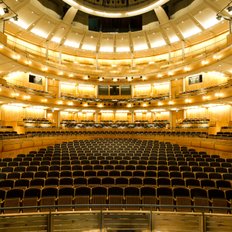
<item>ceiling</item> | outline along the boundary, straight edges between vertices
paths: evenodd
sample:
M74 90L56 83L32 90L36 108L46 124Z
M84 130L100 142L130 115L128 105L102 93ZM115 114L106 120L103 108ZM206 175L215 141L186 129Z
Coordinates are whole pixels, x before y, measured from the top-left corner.
M177 0L161 1L160 6L157 6L149 12L143 14L143 30L135 32L123 33L106 33L89 31L87 26L88 14L80 9L76 5L87 1L69 0L3 0L18 16L18 21L10 20L5 21L5 25L4 32L12 37L11 45L20 43L24 50L32 54L34 47L27 48L28 44L36 45L43 53L44 49L57 52L54 56L59 56L56 54L67 54L73 56L73 60L78 59L79 65L73 65L77 67L80 74L84 73L97 76L109 74L109 76L133 75L139 75L143 72L145 73L160 72L160 64L159 62L154 65L148 60L139 62L144 58L155 57L165 53L170 56L170 52L180 51L184 49L186 53L191 46L214 38L224 33L228 32L228 23L224 20L220 21L216 19L216 14L230 2L229 0L188 0L190 1ZM112 3L108 8L104 5L105 1L88 0L88 5L96 5L102 8L112 9ZM141 1L134 5L143 9L143 4L147 4L160 1ZM85 64L90 62L89 70L86 71ZM128 1L133 7L133 1ZM230 16L229 12L225 11L224 13ZM114 7L118 8L115 1ZM91 58L89 60L85 62L87 58ZM104 62L108 60L110 63ZM82 63L84 65L81 70Z
M194 42L193 36L201 38L203 34L205 39L222 32L217 26L219 22L216 18L216 13L226 5L230 1L226 0L196 0L171 16L166 13L170 11L168 7L163 8L159 7L155 9L150 13L144 16L143 29L142 31L127 33L96 33L88 30L87 21L87 15L77 9L73 6L69 6L67 11L67 3L59 4L56 9L53 1L46 0L47 4L51 6L48 8L39 2L46 2L43 0L4 0L18 15L19 21L7 21L5 31L27 41L45 46L45 44L54 48L65 47L70 47L77 50L84 50L87 52L110 53L130 53L152 49L158 49L165 46L169 46L178 47L177 42L184 41L187 45ZM150 17L158 18L158 21L153 21Z

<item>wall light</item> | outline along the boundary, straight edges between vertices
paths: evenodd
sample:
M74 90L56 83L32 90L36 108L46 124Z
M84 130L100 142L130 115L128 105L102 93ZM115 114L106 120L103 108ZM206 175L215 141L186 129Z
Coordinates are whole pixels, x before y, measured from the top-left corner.
M169 71L168 74L170 76L174 75L173 71Z
M68 102L67 104L70 106L74 105L73 104L73 102Z
M222 93L215 93L215 97L219 97L219 98L224 96L224 94Z
M185 99L185 103L191 103L193 101L190 99Z
M142 105L143 107L147 107L147 103L143 103Z
M63 101L58 101L57 104L59 104L59 105L63 104Z
M48 68L46 67L42 67L42 71L48 71Z
M104 79L104 77L98 77L99 82L100 81L103 81Z
M203 96L202 98L203 100L207 100L210 99L210 96Z
M112 78L113 83L114 82L116 82L120 79L116 78Z
M208 60L204 60L202 61L201 62L202 65L206 65L210 62Z
M24 100L29 100L31 97L27 95L26 95L24 96L23 97Z
M126 77L126 78L128 81L132 81L133 79L133 77Z
M87 75L82 78L85 80L89 80L91 78Z
M88 103L83 103L83 106L86 107L88 106Z
M12 93L11 96L14 97L18 97L19 95L19 93Z
M184 71L186 71L187 72L191 70L191 68L187 66L185 68L184 66Z

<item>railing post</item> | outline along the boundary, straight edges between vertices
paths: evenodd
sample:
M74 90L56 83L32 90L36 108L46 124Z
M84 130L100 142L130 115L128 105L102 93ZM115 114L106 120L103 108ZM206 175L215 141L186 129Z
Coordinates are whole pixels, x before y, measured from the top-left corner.
M100 215L100 232L104 231L103 230L102 228L103 226L103 217L102 210L101 208Z
M150 214L150 231L152 232L153 230L153 224L152 215L153 217L152 213L152 209L151 207Z
M53 217L51 213L51 210L48 215L48 232L53 232Z
M200 230L198 231L205 232L206 232L206 219L203 211L200 219Z

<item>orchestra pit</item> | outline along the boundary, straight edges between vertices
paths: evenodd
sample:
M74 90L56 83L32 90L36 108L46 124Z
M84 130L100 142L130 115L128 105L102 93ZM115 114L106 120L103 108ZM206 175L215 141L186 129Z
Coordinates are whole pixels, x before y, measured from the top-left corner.
M232 226L232 0L0 0L0 231L5 232L69 232L219 232L231 232Z

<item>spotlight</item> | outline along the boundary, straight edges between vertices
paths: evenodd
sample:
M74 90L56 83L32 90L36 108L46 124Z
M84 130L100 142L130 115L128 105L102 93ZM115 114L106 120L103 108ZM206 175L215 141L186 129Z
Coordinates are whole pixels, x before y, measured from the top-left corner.
M230 12L232 11L232 6L228 6L227 11Z
M217 20L221 20L222 18L222 16L221 15L217 15L216 18Z
M98 77L99 82L100 81L103 81L104 79L104 77Z
M9 9L6 7L4 8L3 9L3 10L5 14L9 13Z
M16 15L13 17L14 21L18 21L18 16Z

